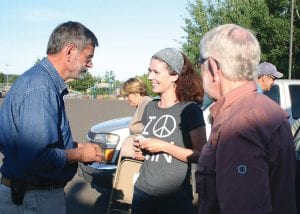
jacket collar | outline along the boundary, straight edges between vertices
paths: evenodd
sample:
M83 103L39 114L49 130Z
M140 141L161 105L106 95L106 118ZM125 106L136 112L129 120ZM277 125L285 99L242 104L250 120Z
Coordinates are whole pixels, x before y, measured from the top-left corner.
M55 85L55 86L61 95L65 95L68 94L68 87L67 85L62 78L58 72L52 64L48 59L49 58L45 57L40 61L40 63L46 70L53 81L53 82Z

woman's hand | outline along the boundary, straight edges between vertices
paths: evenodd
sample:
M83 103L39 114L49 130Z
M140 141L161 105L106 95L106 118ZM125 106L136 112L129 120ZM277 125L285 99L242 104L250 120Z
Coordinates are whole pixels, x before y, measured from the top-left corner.
M139 141L139 147L143 150L145 150L151 153L154 153L165 152L165 148L170 144L166 142L158 139L152 138L146 138L143 140Z
M133 142L133 146L134 154L132 158L138 160L144 160L145 158L139 144L140 144L139 139L135 138L134 138Z

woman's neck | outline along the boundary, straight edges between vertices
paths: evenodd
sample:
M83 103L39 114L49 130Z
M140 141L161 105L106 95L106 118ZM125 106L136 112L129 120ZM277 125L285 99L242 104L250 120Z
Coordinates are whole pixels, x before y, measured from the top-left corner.
M174 93L174 95L167 95L161 94L161 98L159 102L158 101L158 106L161 108L168 108L174 105L179 102L179 101Z

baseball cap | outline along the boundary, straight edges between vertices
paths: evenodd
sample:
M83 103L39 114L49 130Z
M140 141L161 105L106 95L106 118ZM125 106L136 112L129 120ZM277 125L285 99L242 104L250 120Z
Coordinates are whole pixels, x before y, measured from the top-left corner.
M261 63L257 66L257 68L258 76L267 75L271 75L275 77L275 78L279 78L283 77L283 73L279 72L276 67L276 66L271 63L265 62Z

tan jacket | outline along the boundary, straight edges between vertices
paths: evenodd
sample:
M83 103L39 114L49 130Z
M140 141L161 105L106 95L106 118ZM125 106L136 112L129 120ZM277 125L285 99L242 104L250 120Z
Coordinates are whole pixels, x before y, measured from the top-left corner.
M148 96L145 96L141 101L137 107L129 126L130 133L131 135L125 139L122 145L121 152L121 156L132 157L133 157L134 154L132 142L135 134L141 134L143 130L144 126L142 123L142 118L145 106L149 103L148 102L152 100L152 98Z
M136 110L134 114L131 123L130 121L129 129L131 134L141 134L143 130L144 126L141 121L142 119L143 114L145 107L148 103L148 102L152 100L152 98L148 96L144 96L140 103L138 105Z

